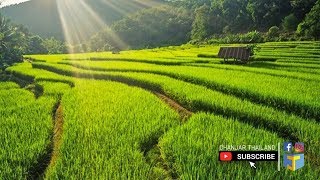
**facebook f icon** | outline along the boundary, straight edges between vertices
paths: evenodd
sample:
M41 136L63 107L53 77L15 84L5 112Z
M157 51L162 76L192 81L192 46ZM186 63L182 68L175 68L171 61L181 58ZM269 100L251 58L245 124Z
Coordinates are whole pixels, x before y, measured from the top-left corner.
M283 149L285 153L286 152L292 152L293 148L293 146L291 142L285 142L284 145Z

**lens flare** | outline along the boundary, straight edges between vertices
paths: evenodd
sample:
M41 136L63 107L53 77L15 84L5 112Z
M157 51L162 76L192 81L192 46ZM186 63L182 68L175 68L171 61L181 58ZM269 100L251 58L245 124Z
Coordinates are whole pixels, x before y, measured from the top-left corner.
M70 53L74 53L74 48L70 45L77 45L77 52L86 52L83 46L83 43L88 42L89 38L95 34L105 29L113 44L116 43L117 48L126 48L127 46L124 42L116 33L112 31L109 24L107 24L105 20L99 16L99 14L89 5L87 0L56 0L56 3L61 24L65 39L70 48L68 49ZM97 0L102 6L106 6L119 13L123 16L138 9L151 7L161 4L152 0Z
M97 32L102 30L108 28L108 24L105 23L93 9L89 6L85 0L56 0L57 7L64 35L66 42L70 45L80 45L88 40L91 36ZM114 41L118 43L120 47L126 47L125 43L114 33L109 31L114 39ZM73 48L69 48L69 53L74 53Z

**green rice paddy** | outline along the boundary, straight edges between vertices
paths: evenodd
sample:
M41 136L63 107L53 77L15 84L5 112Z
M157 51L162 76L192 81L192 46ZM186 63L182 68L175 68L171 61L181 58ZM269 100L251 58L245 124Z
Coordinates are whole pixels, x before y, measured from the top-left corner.
M143 50L121 51L119 55L108 52L65 55L25 55L27 60L6 69L0 82L0 179L182 179L283 179L287 178L312 179L319 177L320 169L320 65L319 42L260 43L255 60L244 65L222 64L220 59L216 57L220 46L197 46L187 45ZM256 170L251 169L248 162L235 162L227 163L218 161L219 144L244 144L277 145L286 141L300 141L306 143L305 166L293 173L281 166L281 171L277 172L277 163L260 162Z

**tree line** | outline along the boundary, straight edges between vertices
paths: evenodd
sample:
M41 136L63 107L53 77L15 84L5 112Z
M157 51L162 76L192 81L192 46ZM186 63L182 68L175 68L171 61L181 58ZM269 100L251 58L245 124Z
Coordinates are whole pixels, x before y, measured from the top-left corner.
M108 29L98 33L92 37L90 42L87 47L90 47L92 51L102 51L111 49L119 46L112 35L115 34L128 46L123 48L143 48L163 46L180 44L188 42L195 43L209 42L232 43L245 43L271 41L306 40L318 40L320 37L320 0L170 0L167 5L156 7L130 15L115 23Z
M28 29L21 25L17 25L13 23L8 19L0 15L0 69L4 69L4 68L13 64L13 63L22 61L22 54L37 54L60 53L67 53L66 48L64 43L57 40L53 38L44 39L37 35L30 33Z
M280 34L286 35L293 38L296 37L300 38L315 39L319 39L319 34L312 33L308 30L315 28L313 21L319 20L314 14L319 14L319 10L317 10L320 2L315 0L225 0L221 1L213 0L215 1L206 0L202 6L196 8L194 12L195 16L193 23L193 26L191 40L201 40L215 36L241 33L242 34L253 31L268 32L265 40L276 40L268 38L268 33L278 30Z
M6 18L0 15L0 65L2 68L21 60L22 54L49 54L73 52L104 51L127 49L149 48L162 46L177 45L189 42L194 43L246 43L270 41L301 40L316 40L320 39L320 0L170 0L164 5L142 10L136 13L129 15L114 23L109 27L95 34L84 43L73 45L69 45L54 38L48 38L44 39L37 35L32 34L24 27L20 25L16 25Z

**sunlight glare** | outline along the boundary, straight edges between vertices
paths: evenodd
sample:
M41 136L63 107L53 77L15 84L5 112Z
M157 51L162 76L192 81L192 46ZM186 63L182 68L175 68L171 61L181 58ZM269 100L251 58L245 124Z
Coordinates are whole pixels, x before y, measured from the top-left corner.
M108 28L108 26L99 16L87 3L85 0L56 0L59 17L61 22L64 35L66 40L69 45L77 45L81 44L85 42L93 35L97 32L103 29ZM126 45L115 33L111 32L111 35L115 42L117 42L119 47L126 47ZM69 47L69 53L73 53L73 49Z

